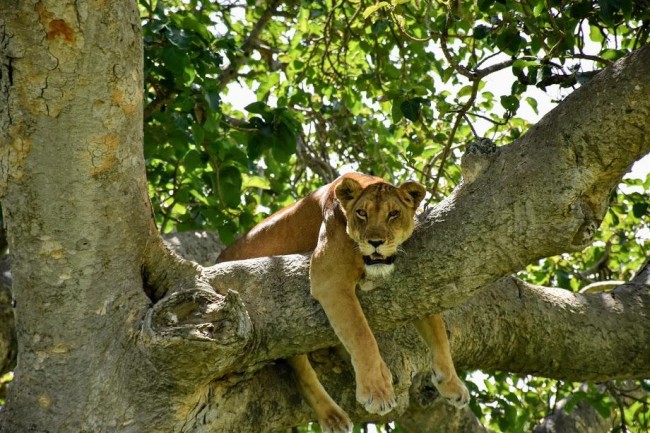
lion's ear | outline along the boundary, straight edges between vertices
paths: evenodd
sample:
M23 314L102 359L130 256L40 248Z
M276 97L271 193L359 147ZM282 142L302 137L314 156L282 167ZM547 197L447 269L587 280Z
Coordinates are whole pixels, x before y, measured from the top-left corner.
M357 199L360 195L363 189L360 183L355 180L351 178L343 178L341 182L336 186L335 193L336 197L344 208L347 208L348 204Z
M402 193L404 193L406 198L413 201L413 207L417 208L419 204L425 196L426 192L424 186L417 182L411 181L407 181L400 186L399 189Z

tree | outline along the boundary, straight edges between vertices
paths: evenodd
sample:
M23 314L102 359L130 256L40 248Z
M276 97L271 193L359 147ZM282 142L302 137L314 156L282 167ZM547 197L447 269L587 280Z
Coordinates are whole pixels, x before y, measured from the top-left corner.
M311 353L324 384L357 422L399 420L405 430L426 431L428 421L427 353L409 323L413 318L445 310L454 357L459 368L512 372L580 382L647 378L650 374L648 269L618 216L624 213L647 226L647 191L617 201L612 193L633 162L650 152L650 61L648 11L643 2L479 2L475 5L396 2L268 2L247 7L242 18L232 18L240 3L142 3L143 22L134 2L10 1L0 4L0 63L3 213L11 259L15 327L3 321L0 346L4 371L13 357L12 334L17 340L18 363L0 419L0 431L274 431L308 422L311 416L281 359L299 353ZM336 174L337 166L353 162L362 170L397 179L417 172L439 204L427 208L391 284L360 297L395 380L399 406L387 419L370 415L355 405L350 366L333 351L337 341L318 305L309 297L306 255L205 266L178 257L163 242L159 230L214 228L226 242L258 219L257 208L275 209ZM538 284L580 288L559 259L533 267L527 281L509 276L542 258L581 250L592 243L603 220L604 243L578 257L585 264L611 260L627 261L615 269L629 282L603 293L578 293ZM527 86L560 82L570 86L589 79L532 128L515 116ZM247 106L250 119L238 118L221 99L228 83L239 77L258 83L259 102ZM497 97L482 91L486 76L509 67L517 78L511 93L498 98L506 113L492 114ZM490 118L492 140L472 138L475 121ZM499 419L514 431L530 426L515 412ZM597 54L585 53L585 28L602 43ZM572 59L594 59L603 71L575 69ZM459 83L456 95L436 90L442 79ZM508 54L506 59L490 65L483 61L496 50ZM226 35L218 38L210 30L215 21L226 26ZM497 408L507 413L513 407L500 401ZM617 47L606 45L615 34ZM430 49L439 45L441 59Z

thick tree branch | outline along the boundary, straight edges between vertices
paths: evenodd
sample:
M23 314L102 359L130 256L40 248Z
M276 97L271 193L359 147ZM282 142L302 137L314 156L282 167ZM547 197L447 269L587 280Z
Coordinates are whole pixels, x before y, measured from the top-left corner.
M463 369L505 370L575 380L598 380L617 377L647 377L650 373L650 356L646 350L650 340L650 323L647 312L650 301L650 288L643 279L642 274L611 294L580 295L560 289L536 287L510 277L504 278L482 290L480 295L452 310L445 313L453 356L458 366ZM325 386L356 421L410 420L411 424L422 425L423 420L436 417L436 413L449 412L445 419L450 422L443 431L480 432L483 428L470 417L440 405L427 380L429 353L412 325L406 324L393 330L377 333L381 351L394 375L399 407L385 418L366 413L355 401L352 370L344 357L339 357L340 351L321 349L311 354L312 362ZM204 396L188 412L186 431L207 432L234 423L244 431L256 431L263 422L268 432L307 422L311 416L310 410L300 397L286 365L280 360L256 372L252 371L231 375L211 383L203 392ZM264 396L254 391L264 387ZM293 319L300 323L305 317L299 316ZM426 406L432 401L433 405L427 414ZM259 416L250 416L259 407ZM269 412L284 414L272 416Z
M583 88L575 92L518 141L489 154L483 167L427 216L405 249L388 289L377 289L360 297L372 325L379 330L389 329L404 321L454 307L477 294L477 289L542 257L582 248L590 242L606 210L610 192L634 161L650 150L650 81L650 46L606 69ZM255 330L254 350L247 351L248 359L232 359L238 365L279 358L335 344L336 340L320 308L309 296L307 273L308 257L288 256L221 264L207 269L205 275L222 294L231 288L239 292L246 306ZM293 342L292 348L287 348L287 341Z
M650 302L650 286L639 277L611 292L587 295L574 293L561 289L534 286L511 277L506 277L483 289L480 295L448 313L454 355L460 368L508 371L575 381L599 381L615 378L641 378L650 376L650 353L646 350L650 340L650 316L646 313Z

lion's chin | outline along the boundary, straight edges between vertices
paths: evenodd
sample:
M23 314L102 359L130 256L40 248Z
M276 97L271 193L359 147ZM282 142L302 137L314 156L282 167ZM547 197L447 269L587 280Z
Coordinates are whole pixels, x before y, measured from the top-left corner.
M373 279L379 279L388 277L392 272L394 268L394 264L375 264L371 265L366 265L365 270L366 278Z
M394 267L395 257L394 255L386 257L376 253L369 256L363 256L365 267L365 272L367 277L372 279L383 278L387 277L393 271Z

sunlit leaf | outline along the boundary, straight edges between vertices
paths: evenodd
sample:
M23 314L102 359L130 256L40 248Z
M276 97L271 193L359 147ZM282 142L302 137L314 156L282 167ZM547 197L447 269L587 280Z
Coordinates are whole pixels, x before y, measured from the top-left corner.
M390 7L389 3L385 1L382 1L366 8L363 13L363 18L365 19L376 12L381 9Z

